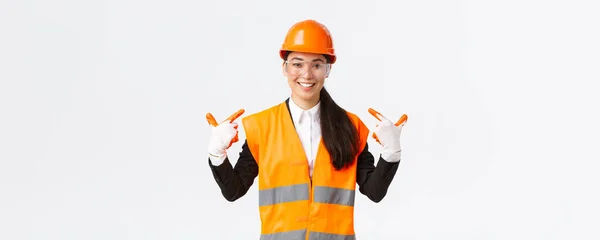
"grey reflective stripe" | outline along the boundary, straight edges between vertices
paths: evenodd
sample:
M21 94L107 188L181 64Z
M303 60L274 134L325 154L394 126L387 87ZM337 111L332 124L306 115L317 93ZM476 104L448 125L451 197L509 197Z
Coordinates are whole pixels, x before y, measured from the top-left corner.
M281 232L269 234L262 234L260 238L260 240L296 240L296 239L300 240L304 240L306 237L306 230L297 230L293 231Z
M298 201L303 200L309 200L309 187L308 183L304 184L299 184L279 187L261 190L259 192L259 206L263 206L281 203L288 202Z
M328 187L318 186L314 186L314 202L324 203L337 204L343 205L354 206L355 195L355 191L346 189Z
M315 232L310 232L309 236L309 240L356 240L356 239L355 235L344 235L327 233Z

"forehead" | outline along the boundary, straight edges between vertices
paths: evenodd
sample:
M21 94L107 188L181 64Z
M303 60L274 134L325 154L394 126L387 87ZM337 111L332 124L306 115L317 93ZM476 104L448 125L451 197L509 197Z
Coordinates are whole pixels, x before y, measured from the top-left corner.
M288 60L297 59L299 59L305 61L311 61L319 59L323 61L326 61L326 58L321 54L310 53L300 52L291 52L288 56Z

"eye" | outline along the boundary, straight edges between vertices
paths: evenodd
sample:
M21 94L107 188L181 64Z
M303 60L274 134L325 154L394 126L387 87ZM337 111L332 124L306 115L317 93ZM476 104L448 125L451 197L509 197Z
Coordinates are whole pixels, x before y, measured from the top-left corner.
M292 66L297 67L301 67L304 65L301 63L295 62L297 63L292 63Z
M322 65L321 63L317 63L313 66L317 69L319 69L323 66Z

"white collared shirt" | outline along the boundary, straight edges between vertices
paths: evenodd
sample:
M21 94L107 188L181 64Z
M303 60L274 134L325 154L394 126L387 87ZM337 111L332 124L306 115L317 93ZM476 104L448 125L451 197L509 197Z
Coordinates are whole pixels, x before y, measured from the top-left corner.
M321 139L321 132L319 114L320 102L311 109L305 110L301 109L290 97L289 105L292 118L299 138L303 146L308 162L310 177L313 174L314 164Z

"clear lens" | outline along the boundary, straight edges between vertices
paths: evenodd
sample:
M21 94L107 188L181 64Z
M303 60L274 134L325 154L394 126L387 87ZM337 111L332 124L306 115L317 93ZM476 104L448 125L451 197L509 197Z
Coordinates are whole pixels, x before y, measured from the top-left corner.
M293 61L285 61L285 69L288 75L292 77L298 77L303 76L306 74L310 74L314 77L320 78L325 76L328 72L330 68L330 64L321 62L319 61L315 62L297 61L291 60Z

